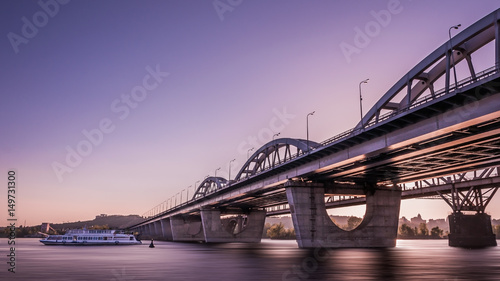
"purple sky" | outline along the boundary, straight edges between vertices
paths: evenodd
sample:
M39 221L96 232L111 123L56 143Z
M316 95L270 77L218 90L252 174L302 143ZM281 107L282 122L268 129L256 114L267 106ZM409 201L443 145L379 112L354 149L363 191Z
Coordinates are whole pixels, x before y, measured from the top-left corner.
M315 109L315 115L309 118L310 139L320 142L355 126L359 119L358 82L369 77L371 82L363 86L364 107L367 111L383 94L411 68L447 40L449 26L461 23L463 29L500 7L498 0L477 2L469 1L291 1L221 0L217 3L234 3L228 10L216 10L212 1L69 1L41 0L45 9L35 1L0 1L0 59L1 63L0 144L0 170L6 179L8 170L14 168L18 174L17 213L19 220L32 224L91 219L97 214L141 214L222 167L218 174L227 178L229 161L235 158L231 175L235 175L246 159L247 149L267 143L272 137L269 132L280 132L282 137L305 138L305 116ZM451 210L444 202L437 200L402 201L401 215L411 217L421 213L424 218L445 217ZM355 54L346 55L340 46L355 45L356 28L364 30L382 10L389 11L390 17L381 22ZM493 66L493 53L485 47L483 52L473 56L476 72ZM0 226L6 224L6 188L2 188L0 218ZM500 218L500 199L496 198L486 211ZM361 207L346 211L333 211L339 214L363 215ZM78 159L66 155L77 148L85 155Z

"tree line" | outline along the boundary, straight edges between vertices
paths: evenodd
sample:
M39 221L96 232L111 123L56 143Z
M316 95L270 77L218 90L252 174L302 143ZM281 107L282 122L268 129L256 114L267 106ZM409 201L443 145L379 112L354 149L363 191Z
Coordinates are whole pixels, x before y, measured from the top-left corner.
M429 230L426 223L420 223L418 227L413 227L406 224L401 225L398 230L398 238L435 238L433 239L443 238L444 234L444 231L437 226L432 228L429 232Z

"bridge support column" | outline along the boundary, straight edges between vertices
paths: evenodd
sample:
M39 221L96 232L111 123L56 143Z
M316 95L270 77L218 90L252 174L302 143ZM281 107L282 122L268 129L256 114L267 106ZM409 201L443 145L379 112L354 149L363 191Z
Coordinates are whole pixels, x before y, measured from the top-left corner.
M149 223L147 226L148 230L147 231L148 233L148 237L154 237L155 235L155 231L153 223Z
M202 226L201 217L199 216L173 216L175 217L170 217L170 221L172 234L172 241L204 241L204 235Z
M222 220L220 210L216 209L201 209L201 215L204 231L205 241L210 243L242 242L253 243L257 243L261 241L262 234L265 222L266 212L263 210L251 210L244 216L240 215L230 218Z
M330 247L334 248L351 247L394 247L396 242L401 195L401 191L390 188L383 188L375 189L372 193L366 194L366 213L362 223L355 229L351 231L346 231L341 229L332 222L326 211L324 196L325 193L323 185L314 183L306 183L293 181L289 181L285 185L287 197L289 204L298 244L300 248Z
M142 225L144 226L140 226L139 230L141 234L141 236L147 235L146 230L146 226Z
M161 226L161 222L159 221L155 221L154 223L153 221L153 226L154 232L153 237L156 238L161 238L163 235Z
M449 246L458 247L474 248L481 247L497 246L496 237L492 230L491 217L484 213L477 213L473 215L468 215L461 213L454 213L448 216L450 229L449 240Z
M162 232L162 236L165 240L172 241L172 231L171 227L170 218L165 218L167 219L162 219L160 220Z
M471 248L495 246L497 245L495 234L493 234L491 222L491 217L485 213L485 209L497 191L498 187L483 189L472 186L467 192L458 190L454 183L449 194L438 193L452 209L453 213L448 218L450 230L449 239L449 246L458 247ZM474 215L464 214L463 211L476 212ZM460 178L465 177L465 173L460 175ZM489 168L484 171L491 171Z

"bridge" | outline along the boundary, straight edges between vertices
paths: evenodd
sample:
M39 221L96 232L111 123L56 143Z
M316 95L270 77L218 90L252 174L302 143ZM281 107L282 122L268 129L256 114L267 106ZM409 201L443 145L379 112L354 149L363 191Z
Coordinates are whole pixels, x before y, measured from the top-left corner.
M415 66L390 88L354 128L320 143L309 140L286 138L275 139L264 145L249 157L233 180L217 177L208 177L198 186L192 198L180 204L159 205L150 211L144 221L129 228L149 237L177 241L230 242L260 242L266 215L291 214L299 247L394 247L396 242L400 203L402 199L424 197L441 198L451 207L449 245L463 247L496 246L495 236L492 232L491 219L484 210L500 185L499 169L500 156L500 8L462 31L438 48ZM366 203L366 212L361 224L352 231L342 230L329 219L326 209ZM494 53L490 68L478 72L474 67L473 53L493 45ZM457 82L454 66L465 64L469 76Z

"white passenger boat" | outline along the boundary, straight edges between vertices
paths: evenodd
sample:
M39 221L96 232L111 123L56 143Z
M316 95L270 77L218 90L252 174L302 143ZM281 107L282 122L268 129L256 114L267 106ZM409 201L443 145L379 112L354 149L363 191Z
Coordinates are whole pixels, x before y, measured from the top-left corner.
M141 244L141 241L138 241L134 235L130 234L126 234L122 232L115 230L97 230L77 229L67 231L64 235L50 235L39 241L45 245L130 245Z

